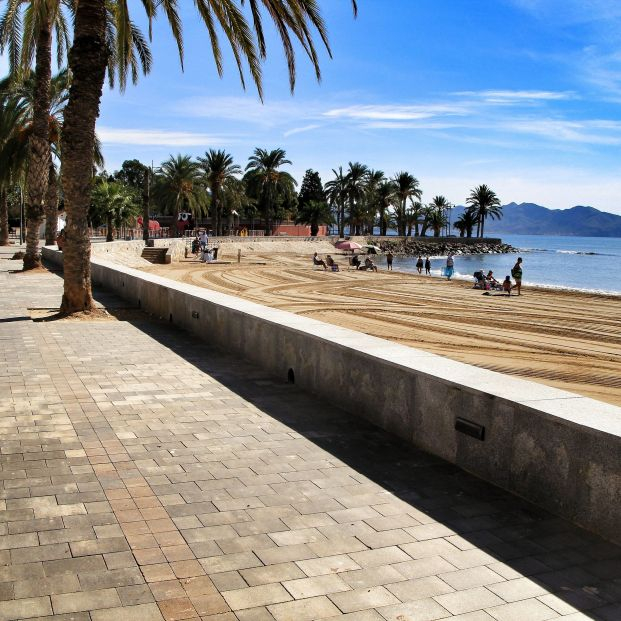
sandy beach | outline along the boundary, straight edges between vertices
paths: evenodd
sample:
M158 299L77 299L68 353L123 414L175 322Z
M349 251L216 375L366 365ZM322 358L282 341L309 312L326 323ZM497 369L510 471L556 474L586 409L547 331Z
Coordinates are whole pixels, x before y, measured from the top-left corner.
M231 264L206 264L190 259L168 265L140 265L141 269L184 282L239 296L269 306L289 311L432 352L484 368L536 381L621 406L621 301L619 297L526 287L523 296L483 295L468 282L426 277L395 271L365 272L348 269L348 259L326 242L273 242L249 244L222 244L219 258ZM338 273L312 269L311 258L315 250L324 254L329 251L343 269ZM237 248L242 247L242 262L237 264Z

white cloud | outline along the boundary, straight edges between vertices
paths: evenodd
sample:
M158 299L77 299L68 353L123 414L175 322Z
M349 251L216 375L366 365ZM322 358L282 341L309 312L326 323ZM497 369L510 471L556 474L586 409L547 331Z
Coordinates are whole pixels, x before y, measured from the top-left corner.
M437 103L439 104L399 105L382 104L378 105L354 105L347 107L333 109L323 112L323 116L331 118L338 118L364 120L402 121L427 119L440 116L460 116L468 114L469 110L463 105Z
M503 128L510 131L533 134L546 137L553 140L604 145L614 145L621 144L621 122L605 120L592 120L574 121L542 118L544 119L527 119L510 121L503 124Z
M489 104L525 104L539 102L566 100L576 98L575 92L567 91L550 91L528 90L486 90L482 91L467 91L454 93L455 95L478 99Z
M209 134L153 129L97 127L97 135L104 144L112 145L117 144L155 146L169 146L180 147L230 144L233 140L229 137L219 137Z
M318 124L310 124L305 126L294 128L285 132L284 132L283 136L286 137L297 134L305 132L311 131L320 127L322 127Z

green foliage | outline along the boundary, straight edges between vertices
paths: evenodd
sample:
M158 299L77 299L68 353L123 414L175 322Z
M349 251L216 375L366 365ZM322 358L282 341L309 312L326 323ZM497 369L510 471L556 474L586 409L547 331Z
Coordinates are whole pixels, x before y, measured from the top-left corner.
M299 207L297 216L295 220L296 224L302 224L311 226L311 236L317 236L320 224L321 225L334 223L334 218L329 206L326 202L316 201L310 201Z
M105 178L99 177L94 180L94 187L91 194L91 207L89 211L89 218L94 225L98 226L104 222L108 223L108 240L111 241L113 237L112 224L118 228L124 225L133 225L136 217L140 214L141 208L135 192L132 188L117 181L110 181Z
M156 174L153 192L156 204L163 213L176 214L183 211L191 212L196 216L206 213L208 200L201 182L201 172L199 164L192 160L191 156L178 154L177 156L170 156L168 160L162 163Z
M305 173L298 196L298 209L302 209L304 206L312 201L321 202L326 202L326 195L319 173L309 168Z
M477 237L483 237L485 220L489 217L493 219L502 218L502 208L499 198L487 185L483 184L474 188L471 192L466 202L477 216L477 222L478 226Z

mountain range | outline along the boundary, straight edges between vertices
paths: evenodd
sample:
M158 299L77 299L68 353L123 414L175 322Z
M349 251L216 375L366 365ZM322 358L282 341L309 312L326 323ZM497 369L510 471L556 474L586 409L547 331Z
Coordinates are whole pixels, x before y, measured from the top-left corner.
M485 223L485 236L492 236L496 234L558 235L563 236L616 237L621 237L621 216L602 211L588 206L576 206L565 210L551 209L532 203L523 203L519 204L512 202L503 206L502 219L498 220L487 219ZM456 206L451 212L451 221L454 222L466 208L462 206Z

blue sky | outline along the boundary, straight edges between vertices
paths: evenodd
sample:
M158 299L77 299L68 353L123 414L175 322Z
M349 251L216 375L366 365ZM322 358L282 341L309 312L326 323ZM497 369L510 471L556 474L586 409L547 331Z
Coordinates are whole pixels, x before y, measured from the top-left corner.
M190 0L183 0L186 56L185 73L181 73L174 45L163 20L156 25L152 47L155 62L152 73L122 93L105 90L98 130L103 142L107 170L117 169L125 158L158 163L175 153L203 154L207 148L226 148L243 166L254 147L285 149L293 164L289 169L299 180L308 167L319 171L325 183L332 175L332 169L356 160L390 175L405 169L420 179L424 202L441 193L454 203L463 203L471 188L483 182L493 187L503 202L536 202L555 209L584 204L621 214L621 3L599 0L359 0L359 19L353 20L348 0L319 0L329 29L334 59L321 55L323 81L318 85L303 54L298 54L298 80L294 97L289 92L285 65L276 34L269 30L268 59L264 67L265 103L261 104L253 87L242 90L231 55L225 54L225 78L218 78L206 41ZM134 15L141 16L137 1L132 1Z

